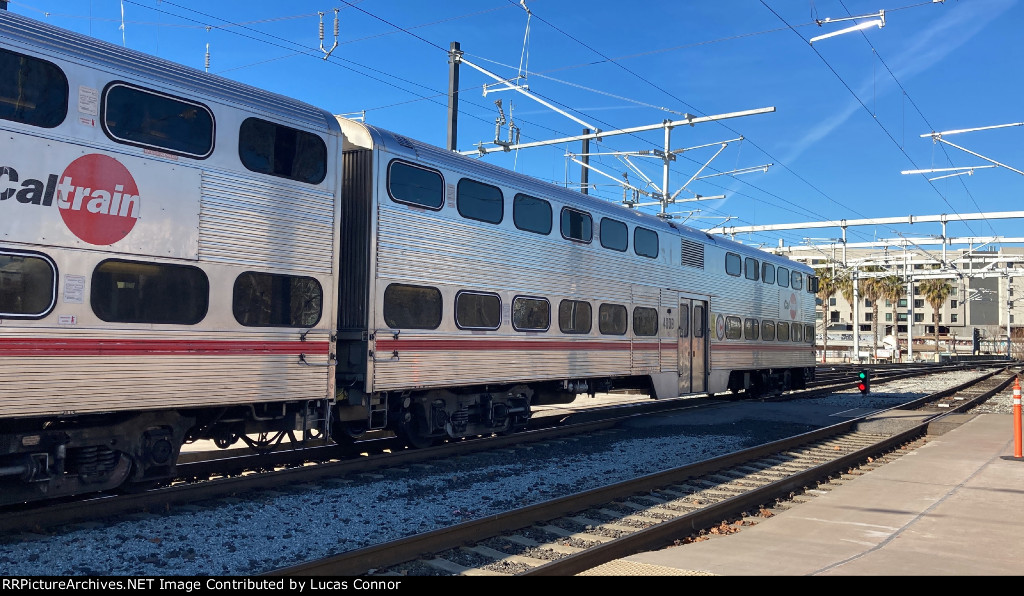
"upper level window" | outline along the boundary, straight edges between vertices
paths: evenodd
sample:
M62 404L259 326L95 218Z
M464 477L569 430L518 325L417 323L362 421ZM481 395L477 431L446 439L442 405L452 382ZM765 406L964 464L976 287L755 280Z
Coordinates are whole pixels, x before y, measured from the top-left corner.
M799 290L803 289L803 275L797 271L793 271L791 276L792 278L791 287L795 290Z
M393 161L389 164L388 179L388 190L391 197L394 201L436 210L441 208L444 202L444 187L443 178L440 172L398 161Z
M583 334L590 333L592 326L592 308L589 302L573 300L562 300L559 304L559 328L563 333L574 334Z
M779 286L784 287L789 287L790 279L790 269L783 267L777 267L777 281Z
M214 150L214 120L212 112L205 105L159 92L140 88L123 83L110 83L104 91L101 122L105 131L110 138L120 143L156 149L176 154L205 160Z
M0 251L0 318L40 318L52 311L56 302L56 290L57 270L55 264L47 257L41 254Z
M465 178L459 181L457 191L457 205L460 215L466 218L492 223L500 223L503 218L503 196L501 190L497 187L481 183Z
M808 276L808 280L807 289L808 293L815 294L819 291L820 283L820 278L816 276ZM887 302L890 306L889 301Z
M561 210L561 233L564 238L577 241L589 243L592 239L592 219L589 213L566 207Z
M383 312L385 324L390 328L403 329L435 329L441 324L443 303L441 293L437 288L393 283L385 289L383 301Z
M236 320L243 326L313 327L321 319L323 295L322 288L316 278L251 272L244 272L236 278L233 290L232 309Z
M325 143L318 135L256 118L248 118L240 125L239 136L239 156L242 163L247 169L256 172L317 185L325 179L327 171L327 148Z
M491 330L499 328L501 321L501 303L500 298L497 294L462 291L455 296L455 318L457 327L471 329L486 329Z
M518 296L513 300L512 317L513 328L518 331L546 331L550 325L550 304L547 299Z
M645 228L638 227L634 229L634 250L637 255L653 258L657 258L659 250L659 240L656 232Z
M617 220L606 218L602 218L600 222L600 242L603 247L619 251L626 251L628 243L628 229L626 224Z
M762 268L761 277L763 282L769 284L774 284L776 280L776 270L775 266L769 263L766 262L762 263Z
M61 69L53 63L0 48L0 73L4 73L0 78L0 118L39 127L48 128L56 127L64 121L67 113L69 88L67 78Z
M549 201L523 194L518 194L514 196L513 209L513 219L515 226L519 229L545 235L550 234L552 227L552 209Z
M738 254L732 253L726 253L726 258L725 262L726 268L726 273L731 276L740 276L742 272L742 263L741 258Z
M656 308L640 307L634 307L633 314L633 331L636 336L656 336L658 333L658 312Z
M626 307L622 305L614 304L602 304L599 308L599 329L602 334L611 335L625 335L627 330L628 318Z
M745 278L754 281L758 280L759 274L759 263L755 258L747 257L744 262L744 274Z
M133 261L107 260L97 266L92 275L90 300L92 308L97 317L106 322L191 325L199 323L206 316L209 302L209 282L205 273L197 267Z

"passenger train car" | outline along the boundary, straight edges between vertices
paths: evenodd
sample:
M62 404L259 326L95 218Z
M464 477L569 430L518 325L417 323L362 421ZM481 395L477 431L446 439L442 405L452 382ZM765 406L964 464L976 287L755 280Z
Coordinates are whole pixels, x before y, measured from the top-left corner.
M225 448L241 440L255 449L272 448L281 438L351 440L368 432L393 431L418 448L449 438L516 431L527 423L533 405L571 402L577 395L636 388L660 399L692 394L777 391L801 387L813 376L814 271L783 258L456 154L293 100L2 11L0 13L0 274L0 505L124 487L142 487L172 477L182 444L206 438Z

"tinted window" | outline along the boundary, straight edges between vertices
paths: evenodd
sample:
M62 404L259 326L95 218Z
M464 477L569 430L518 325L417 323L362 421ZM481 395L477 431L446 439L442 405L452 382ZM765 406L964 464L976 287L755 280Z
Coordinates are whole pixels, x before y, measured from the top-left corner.
M790 326L788 322L779 322L776 329L777 339L780 341L789 341L790 337Z
M794 270L791 275L791 287L795 290L799 290L803 288L803 277L801 273Z
M726 332L725 337L728 339L740 339L742 335L742 323L740 317L732 316L726 316Z
M808 293L815 294L819 291L819 278L816 276L809 276L808 279L807 289Z
M390 195L394 201L435 209L440 209L444 201L444 185L442 176L439 172L396 161L392 161L389 167L388 188Z
M813 325L805 325L804 330L804 339L806 343L813 344L815 340L815 333Z
M513 304L512 320L514 328L518 331L543 331L549 329L550 319L550 303L545 299L521 297L515 297Z
M408 329L435 329L441 324L443 301L439 290L432 287L417 286L400 284L391 284L385 290L383 302L383 311L385 323L389 328Z
M774 321L764 320L761 325L762 339L767 341L771 341L775 340L776 332L776 327Z
M459 292L455 299L456 304L455 311L456 324L461 328L478 329L498 329L501 322L501 302L498 295L472 292Z
M791 340L795 342L800 342L803 340L802 335L803 326L795 323L791 325Z
M628 319L626 307L622 305L610 304L602 304L599 308L599 329L602 334L611 335L625 335L627 329Z
M568 208L563 208L561 214L561 232L562 236L568 239L584 242L590 242L592 239L592 220L590 215L584 212Z
M52 261L42 256L22 253L0 252L0 318L38 318L50 312L55 304L57 271Z
M265 326L312 327L321 319L323 296L321 285L315 278L248 272L239 275L234 284L232 306L235 319L243 326Z
M61 69L52 63L6 50L0 49L0 73L4 73L0 78L0 118L44 128L54 128L66 118L68 103L68 81Z
M784 287L788 287L790 279L790 272L788 268L782 267L778 267L777 272L777 282L779 286Z
M602 218L600 224L600 242L603 247L619 251L626 251L628 242L628 229L625 223L615 220L607 218Z
M518 194L514 197L513 212L513 220L516 227L523 230L546 235L551 232L552 224L552 209L549 203L545 200L522 194Z
M212 153L214 146L214 122L212 112L204 105L160 93L117 83L108 86L104 93L102 122L106 132L113 140L123 143L155 148L173 153L204 159Z
M93 310L99 319L110 322L161 324L182 324L189 325L199 323L207 314L209 295L209 283L206 274L199 268L188 266L114 260L110 260L99 263L92 275L90 302Z
M658 332L658 313L656 309L644 307L635 307L633 313L633 331L636 336L656 336Z
M327 146L318 135L255 118L247 118L241 125L239 133L239 154L241 161L246 168L252 171L313 184L318 184L325 179L327 170Z
M500 223L503 218L503 195L499 188L473 181L469 179L463 179L458 182L457 197L457 205L460 215L467 218L492 223Z
M754 281L758 280L759 268L759 262L755 259L749 257L745 259L744 266L744 272L745 278Z
M733 276L741 276L742 262L740 256L734 253L726 253L726 274Z
M696 305L693 307L692 330L693 337L700 338L705 336L706 322L705 309L703 305Z
M746 318L743 323L743 333L744 339L751 340L757 340L759 336L759 324L757 319Z
M586 301L564 300L559 303L559 308L558 317L560 330L564 333L575 334L585 334L590 332L592 328L592 306Z
M776 280L776 271L775 266L769 263L762 263L762 282L769 284L774 284Z
M659 249L659 243L657 233L649 229L637 227L634 231L634 250L637 255L653 258L657 258Z
M678 329L679 337L689 337L690 317L689 308L685 305L680 306L679 326Z

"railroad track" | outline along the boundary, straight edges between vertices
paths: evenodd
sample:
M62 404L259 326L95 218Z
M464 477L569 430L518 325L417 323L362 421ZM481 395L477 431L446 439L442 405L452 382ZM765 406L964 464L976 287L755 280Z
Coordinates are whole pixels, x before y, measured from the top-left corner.
M716 529L727 532L766 514L781 501L842 479L922 444L929 425L952 411L964 411L1005 389L1016 375L1006 368L966 384L916 400L913 404L854 419L795 437L690 465L493 516L268 573L275 576L353 575L378 576L431 575L573 575L636 552L667 546ZM958 405L955 409L923 407L952 398Z
M538 413L527 432L449 443L427 449L405 449L391 437L364 441L348 447L326 444L306 449L254 454L247 450L223 450L212 453L183 454L183 460L179 467L179 480L173 485L135 494L109 494L60 502L5 508L0 514L0 532L38 531L79 522L118 517L137 512L168 511L178 506L217 498L347 477L495 449L507 448L608 429L628 418L660 412L711 406L722 403L715 399L688 398L672 400L648 400L589 408L575 406L565 410L554 408ZM793 392L777 398L789 400L810 397L850 385L844 384ZM931 367L926 371L933 373L950 369ZM915 370L906 374L920 375L923 371Z

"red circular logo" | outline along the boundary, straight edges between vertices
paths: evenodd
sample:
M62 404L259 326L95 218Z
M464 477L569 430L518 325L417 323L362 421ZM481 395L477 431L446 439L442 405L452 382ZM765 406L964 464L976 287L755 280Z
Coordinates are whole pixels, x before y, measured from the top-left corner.
M790 316L792 320L795 320L797 315L797 296L795 293L791 293L790 302Z
M72 233L85 242L95 245L110 245L126 237L134 227L141 209L141 198L135 181L128 169L114 158L99 154L89 154L78 158L69 164L61 176L58 188L58 208L65 223Z

